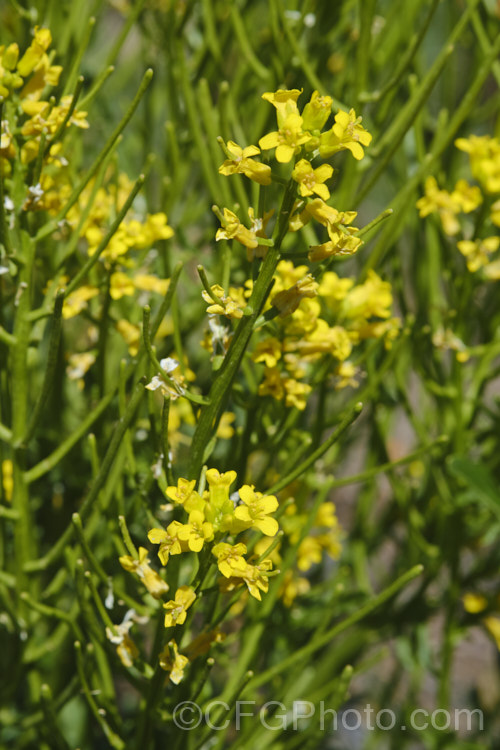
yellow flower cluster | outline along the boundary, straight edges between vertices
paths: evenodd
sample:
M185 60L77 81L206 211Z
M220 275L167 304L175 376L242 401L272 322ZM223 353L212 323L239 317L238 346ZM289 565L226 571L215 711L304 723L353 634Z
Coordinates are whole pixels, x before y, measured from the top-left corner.
M352 278L341 278L333 271L326 271L318 284L310 275L307 266L295 266L289 261L281 261L278 266L271 302L281 312L275 321L273 334L257 342L253 355L254 362L265 364L264 376L259 388L260 395L269 395L299 409L304 409L312 386L302 380L308 375L312 364L325 354L331 355L338 362L334 370L336 389L357 384L354 378L357 373L355 366L348 361L354 347L367 338L385 338L388 345L399 331L399 321L391 317L392 295L390 284L381 280L375 272L370 271L365 282L357 285Z
M243 148L232 141L221 143L227 157L218 172L225 175L242 174L261 185L269 185L274 178L270 166L256 161L253 157L264 151L274 149L276 162L286 164L303 152L310 158L302 158L295 163L291 177L297 184L300 197L295 206L289 229L296 231L304 226L313 217L326 227L330 238L328 242L311 248L309 256L310 261L319 261L334 255L345 255L355 253L362 241L355 236L358 230L350 225L356 216L356 212L340 212L324 203L331 195L326 183L333 173L333 167L327 163L314 168L310 160L318 156L328 158L343 150L348 150L358 161L364 157L363 147L370 144L372 137L361 125L362 117L356 117L354 110L337 112L331 129L321 132L330 117L332 106L332 97L320 96L316 90L300 113L297 102L302 90L280 90L265 93L261 96L275 107L278 129L262 137L259 141L259 147L253 145ZM267 251L267 245L272 244L265 231L270 214L255 218L254 209L250 209L251 228L242 224L234 212L224 207L223 212L217 211L222 227L217 231L216 239L235 239L246 247L248 259L264 257Z
M500 139L492 137L488 135L480 136L471 135L468 139L460 138L455 141L456 147L469 154L471 170L472 174L486 192L490 194L495 194L500 193Z
M307 265L296 266L290 261L280 260L274 277L272 291L263 313L276 309L273 333L258 342L253 353L254 362L265 364L264 377L259 387L260 396L270 395L288 405L304 410L311 387L304 379L309 374L310 366L323 355L332 355L337 362L335 388L356 385L357 369L348 359L354 346L364 339L385 337L388 343L397 334L398 324L391 316L392 296L390 286L371 271L365 283L355 286L353 279L340 279L331 271L320 276L321 267L313 274ZM353 223L357 215L355 211L339 211L325 202L331 197L327 183L334 171L330 164L312 165L315 157L328 158L345 149L359 160L372 139L353 110L338 112L330 129L324 130L332 111L332 98L314 93L300 112L297 102L302 90L279 90L262 95L276 110L277 129L260 138L258 146L241 147L232 141L220 143L227 157L218 172L225 175L242 174L263 186L282 179L274 175L269 165L255 160L260 152L274 149L275 160L280 164L294 163L289 183L297 197L288 218L288 231L297 233L313 220L326 229L328 241L309 247L308 261L318 263L339 256L353 255L363 243ZM273 242L265 233L272 211L256 218L253 207L249 209L250 227L244 225L233 210L214 208L222 227L216 232L216 240L235 239L246 247L248 260L264 257ZM254 283L248 279L242 288L230 288L228 295L218 284L203 293L210 314L241 318ZM232 335L231 330L211 320L209 324L210 334L204 345L215 353L225 353Z
M279 530L278 523L272 515L278 508L277 497L263 495L250 485L244 485L236 492L230 495L230 489L236 478L236 471L220 472L210 468L206 473L207 490L200 493L195 490L195 482L180 478L176 485L166 487L166 494L176 515L182 509L186 521L173 520L164 528L152 528L147 535L151 543L159 545L158 557L165 567L171 556L192 552L200 555L200 566L204 558L220 573L219 588L225 594L245 585L250 595L259 600L269 587L268 579L272 572L272 560L263 555L247 559L247 544L236 540L243 532L254 529L268 537L274 537ZM202 633L186 649L187 655L179 653L176 641L171 639L159 656L160 667L169 673L170 680L176 685L182 680L186 666L198 655L206 652L212 643L223 640L223 634L216 630ZM167 582L151 567L147 549L140 547L136 556L124 555L119 558L122 567L140 580L150 595L162 601L169 589ZM173 598L163 603L165 628L169 628L185 624L191 607L197 599L199 586L184 584L177 587ZM140 653L128 634L134 618L129 610L122 624L106 630L108 638L117 645L117 652L124 666L130 666Z
M471 173L480 185L471 185L464 179L459 180L451 192L439 188L436 179L430 175L425 181L425 195L418 200L416 204L422 218L437 211L446 235L455 236L461 233L464 238L457 241L457 248L464 257L467 268L472 274L480 270L485 279L495 280L500 279L500 258L492 258L500 247L500 235L490 233L500 226L500 199L495 199L500 193L500 140L487 136L478 136L472 135L468 138L460 138L455 141L456 148L469 154ZM473 225L460 218L460 214L469 214L485 203L481 210L484 215ZM473 236L478 229L480 236Z
M148 249L160 240L169 239L174 233L164 213L148 214L144 217L133 208L123 220L101 255L105 267L109 272L109 296L115 301L141 293L152 293L164 296L168 289L170 281L149 273L144 266L138 268L133 252ZM132 188L132 184L127 176L121 173L114 180L111 174L107 183L96 190L95 181L91 181L82 194L78 202L68 213L67 222L72 232L76 230L89 255L93 254L106 235L116 215L124 204ZM87 309L89 302L100 294L100 288L92 284L86 284L79 287L66 298L63 307L63 317L69 320ZM62 181L59 174L59 182L44 193L42 206L55 215L64 203L64 199L71 192L71 185ZM122 318L116 322L116 329L127 345L131 356L137 355L140 338L140 326ZM95 195L89 211L88 206L94 190Z
M460 231L461 225L457 218L460 213L469 213L475 210L482 202L482 196L478 187L470 185L465 179L459 180L451 193L443 189L439 189L437 181L433 176L428 176L425 182L425 195L416 202L421 217L425 217L437 211L441 220L444 232L450 236L454 236Z
M76 109L72 110L72 96L64 96L57 105L52 98L42 99L43 95L47 93L47 87L57 86L62 70L61 66L53 65L47 51L52 41L50 29L35 27L33 40L21 57L17 43L12 43L8 47L0 46L0 95L5 101L6 106L2 124L0 151L0 168L7 176L11 171L11 162L16 154L16 141L13 136L14 132L24 139L20 153L22 164L27 164L37 157L43 132L47 145L47 164L53 163L56 153L50 153L50 141L63 125L87 128L86 113Z
M270 133L260 139L259 145L262 150L276 149L275 156L278 162L287 163L304 147L308 151L312 152L318 149L321 156L326 158L342 150L348 149L356 159L362 159L364 154L363 147L370 144L372 137L361 125L362 118L357 117L353 109L348 112L339 111L334 119L334 124L328 131L320 132L329 118L333 100L328 96L320 96L316 90L300 114L297 103L301 90L293 90L279 90L273 93L265 93L262 98L270 102L276 109L278 130Z
M248 548L242 543L231 544L233 540L243 532L254 528L267 536L275 536L278 531L278 524L272 513L277 510L278 502L274 496L263 495L250 485L244 485L230 497L230 488L236 479L236 472L230 471L221 474L215 469L210 469L205 473L209 489L200 494L195 490L195 482L180 478L176 486L167 486L166 495L176 508L181 506L187 518L185 523L173 519L166 528L154 528L149 531L148 537L151 542L159 545L158 555L162 564L167 566L170 556L190 552L200 553L208 545L222 575L222 588L227 591L244 584L254 598L261 599L261 592L268 591L268 576L271 566L268 560L253 564L244 558ZM173 600L164 605L167 611L165 618L165 627L184 622L186 609L194 602L195 592L191 587L180 587Z

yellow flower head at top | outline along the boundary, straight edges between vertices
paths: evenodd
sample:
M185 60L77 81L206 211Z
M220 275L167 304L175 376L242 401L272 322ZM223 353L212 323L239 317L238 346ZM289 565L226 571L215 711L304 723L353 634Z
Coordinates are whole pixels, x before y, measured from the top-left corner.
M277 115L278 125L281 126L289 114L298 114L297 100L302 92L302 89L295 89L289 90L283 89L279 89L275 92L267 92L262 95L262 99L272 104L277 109Z
M314 91L309 102L305 106L302 112L303 122L304 129L308 131L320 131L327 121L330 115L333 101L330 96L319 96L318 91Z
M309 133L303 131L302 126L303 121L301 116L295 112L287 115L278 131L274 131L262 137L259 141L260 148L264 150L275 148L275 156L278 162L282 163L286 163L290 162L294 155L298 153L303 145L309 141L311 137Z

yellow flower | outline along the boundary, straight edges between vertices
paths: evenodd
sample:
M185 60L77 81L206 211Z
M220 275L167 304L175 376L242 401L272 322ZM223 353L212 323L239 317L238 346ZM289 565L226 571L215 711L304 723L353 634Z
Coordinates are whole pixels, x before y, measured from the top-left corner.
M259 492L255 492L254 486L244 485L239 489L239 495L243 504L236 507L234 513L235 517L245 523L248 528L256 528L267 536L275 536L279 529L278 522L273 518L268 515L274 512L278 507L278 501L274 495L266 496Z
M208 495L209 499L205 511L206 518L212 525L215 532L232 530L235 525L233 516L234 506L233 502L229 496L229 491L231 484L236 480L236 472L230 471L221 474L215 469L209 469L206 473L206 477L209 487ZM242 529L234 528L234 533L237 533Z
M490 217L493 224L500 227L500 200L498 200L492 204L491 209Z
M132 357L136 356L139 350L141 339L141 328L137 325L135 325L124 319L121 319L116 322L115 327L124 340L128 347L128 351Z
M158 556L162 564L166 565L170 555L180 554L183 550L178 537L178 531L183 525L177 521L172 521L166 529L153 528L148 533L148 538L151 543L155 544L159 544Z
M481 204L483 199L479 187L470 185L465 179L461 179L456 184L454 189L451 194L451 198L458 204L464 213L469 213L477 208Z
M159 654L159 663L161 668L169 673L169 678L171 682L177 685L181 682L184 677L184 670L189 662L188 658L178 652L178 647L175 640L171 639L169 642Z
M146 248L158 240L164 240L169 239L174 235L174 231L168 224L168 219L165 213L159 211L159 213L148 215L145 223L142 229L142 234L141 243L137 246Z
M211 286L211 290L214 296L218 298L219 302L215 303L212 297L204 289L202 292L202 296L205 301L210 303L206 311L210 314L216 314L223 315L229 318L240 319L243 315L243 310L239 305L238 301L232 298L231 295L226 296L224 289L218 284Z
M344 217L353 215L352 219L357 215L356 212L340 212L327 204L320 198L314 198L306 202L302 200L297 201L292 211L289 225L290 231L297 231L302 228L313 218L324 226L328 226L329 224L350 223L350 221L346 221Z
M223 226L217 230L216 237L216 241L235 239L248 248L253 249L258 246L258 242L256 233L242 225L235 213L224 207L221 222Z
M170 279L160 279L154 275L144 274L137 274L133 276L132 281L136 288L145 291L152 291L159 294L164 295L167 293L170 283Z
M438 212L444 231L447 235L452 236L456 234L460 231L460 224L455 215L461 211L461 197L459 201L457 198L463 194L459 190L456 196L449 193L445 190L440 190L436 180L432 175L426 178L424 188L426 194L417 201L416 206L419 210L419 216L425 217L436 211Z
M266 367L264 373L264 378L259 385L258 394L262 396L270 395L277 400L283 400L285 393L284 386L280 371L277 367Z
M210 499L210 503L217 503L228 498L229 496L229 489L236 479L237 475L235 471L229 471L221 473L216 469L208 469L206 473L206 479L209 485Z
M217 564L220 571L226 578L243 573L245 571L247 563L243 555L247 553L247 548L245 544L239 543L235 545L231 545L226 543L219 543L212 548L212 553L217 559Z
M135 644L127 633L133 625L134 610L128 610L121 624L115 625L113 629L106 627L106 636L108 640L117 646L116 652L124 666L128 668L132 666L135 659L139 656L139 652Z
M335 385L335 390L340 390L346 387L357 387L358 385L356 378L360 371L352 362L344 361L339 364L335 371L335 375L337 379Z
M0 96L6 99L9 95L11 91L20 88L23 84L23 79L15 69L17 64L19 53L18 44L14 43L5 48L5 45L0 46Z
M268 165L257 162L250 157L260 154L260 149L252 145L242 149L242 148L232 141L229 140L224 150L231 156L219 168L219 172L225 176L242 173L249 178L262 185L269 185L271 182L271 169Z
M235 433L234 427L232 425L236 418L235 414L231 412L224 412L222 415L217 428L216 437L220 439L230 439Z
M45 28L41 28L37 26L34 31L34 38L31 44L17 64L17 70L21 76L26 77L31 73L41 61L52 41L51 33L49 29Z
M130 556L120 556L119 561L123 568L128 571L137 575L142 581L149 592L154 598L159 599L167 592L169 588L167 583L149 566L148 552L144 547L139 547L139 558L136 559Z
M306 406L308 396L312 389L310 385L300 382L293 378L285 378L283 384L285 391L285 405L289 407L294 407L300 410L304 410Z
M330 327L325 320L319 319L314 330L309 334L307 338L302 339L285 346L285 349L289 351L295 351L302 355L311 355L323 353L329 353L342 362L350 356L352 349L352 342L346 329L338 325Z
M339 304L348 295L349 291L354 285L354 281L349 278L340 278L334 271L328 271L323 274L318 289L318 294L334 312L338 310Z
M302 299L306 298L314 298L317 294L318 284L310 273L306 276L298 281L290 288L279 292L272 297L272 305L279 310L279 316L284 317L294 312L298 307Z
M295 113L287 115L278 131L272 132L262 137L259 141L259 147L265 151L276 147L275 156L278 162L283 163L288 163L293 157L297 153L301 150L301 146L311 139L310 134L302 131L302 117Z
M189 658L192 660L199 656L207 653L213 643L219 643L225 640L225 634L215 628L213 631L203 632L192 641L185 650Z
M357 116L353 108L349 112L339 111L335 118L335 123L330 130L321 134L320 139L319 153L323 158L327 158L341 150L348 149L357 160L361 160L364 155L363 146L368 146L371 142L373 136L361 126L362 118Z
M78 315L81 311L87 307L87 302L98 294L99 290L95 287L86 285L81 287L73 292L65 299L62 312L62 316L64 319L68 319Z
M309 247L308 257L311 262L321 261L327 258L337 256L346 256L354 254L364 242L350 233L359 231L352 227L340 229L334 229L332 225L329 229L330 240L320 245Z
M166 610L165 621L165 627L170 627L183 624L185 622L187 615L187 611L196 599L195 591L189 586L182 586L176 590L175 599L163 604L163 608Z
M304 572L310 569L313 565L321 562L323 549L316 536L307 536L301 542L297 551L297 567Z
M271 103L276 108L277 112L278 123L284 121L289 114L298 114L298 110L296 102L303 90L294 89L290 90L279 89L275 92L267 92L263 94L261 98Z
M133 295L135 290L133 281L129 276L122 272L116 272L110 275L110 295L112 299L117 300L127 295L128 296Z
M500 237L496 236L492 236L481 240L463 240L458 242L457 246L459 250L466 259L467 268L470 272L474 272L488 264L490 255L496 251L500 245Z
M12 498L14 484L13 479L13 462L9 459L5 459L1 465L2 480L4 496L7 502L11 502Z
M196 484L196 480L192 480L190 481L180 477L178 480L177 486L167 486L166 493L167 497L177 504L183 504L191 498L193 494L197 495L194 489Z
M327 121L331 113L331 109L333 101L330 96L319 96L318 91L314 91L309 102L305 106L302 112L304 130L311 131L317 131L321 130Z
M460 138L455 141L456 147L469 154L471 169L473 175L481 184L488 193L496 193L500 192L500 140L487 135L481 136L471 135L468 139Z
M487 599L482 595L468 592L464 595L463 600L464 607L467 612L474 614L476 614L486 609L488 605Z
M257 344L254 354L253 353L252 358L256 363L263 362L269 368L274 368L281 357L282 344L276 337L268 337Z
M233 577L234 578L241 578L247 586L249 593L258 600L261 601L261 591L267 593L269 587L269 583L267 574L272 568L272 562L269 558L256 565L248 564L243 572Z
M343 302L343 311L346 316L351 319L368 318L372 316L382 318L386 318L390 316L390 308L392 304L392 292L390 283L382 281L378 275L372 270L370 270L366 281L362 284L358 285L350 290Z
M193 510L189 515L189 520L187 524L182 524L177 533L178 539L186 542L190 550L196 552L200 551L206 541L211 541L214 536L214 529L212 523L206 521L203 512L199 510Z
M326 201L330 196L329 188L323 183L327 180L330 179L333 173L333 169L330 165L324 164L314 169L309 161L305 159L301 159L296 165L292 173L292 177L299 185L299 191L302 196L310 196L315 193L322 199Z

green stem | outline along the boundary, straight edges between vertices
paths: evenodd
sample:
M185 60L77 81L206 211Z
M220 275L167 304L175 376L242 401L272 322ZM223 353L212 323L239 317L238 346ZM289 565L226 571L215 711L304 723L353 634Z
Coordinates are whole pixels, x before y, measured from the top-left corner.
M38 479L55 467L77 442L83 438L90 428L105 410L114 398L116 391L116 387L110 393L103 397L99 403L95 408L81 424L54 452L30 469L25 472L24 478L27 485Z
M268 491L269 494L274 494L284 488L301 475L321 457L330 447L336 443L345 431L358 417L362 410L363 406L361 403L357 403L352 410L340 423L329 438L310 455L287 475L274 484Z
M277 664L262 673L250 682L250 688L255 689L267 683L276 676L292 666L297 662L310 656L327 644L340 634L365 618L373 611L389 600L416 577L423 573L423 565L416 565L379 594L350 616L328 630L319 638L298 649Z
M4 177L3 170L0 168L0 243L4 246L8 256L13 256L13 249L10 240L10 235L5 216L5 206L4 199L5 201L4 188ZM2 130L3 106L3 99L0 103L0 137Z
M124 436L144 395L144 384L140 382L130 400L125 413L116 426L109 446L104 458L98 475L93 483L90 491L79 512L80 517L85 520L107 479ZM66 529L44 557L33 561L26 566L26 571L31 572L39 570L44 570L56 560L63 552L73 533L73 524L71 521Z
M209 403L202 411L192 440L189 475L193 478L198 478L201 468L207 457L205 451L215 431L234 378L238 370L252 334L254 325L266 300L279 259L281 245L288 229L289 217L294 203L296 191L296 183L290 179L284 195L278 221L274 246L268 250L248 303L252 308L252 314L241 318L228 351L211 387L209 395Z
M124 204L107 233L94 252L68 285L65 291L64 297L67 298L75 288L76 289L91 269L97 262L121 224L129 210L136 196L144 184L145 179L145 175L140 175L136 181L133 188Z
M29 442L35 431L44 406L53 386L56 369L61 329L61 320L62 308L64 300L64 291L60 290L56 297L52 321L45 374L41 390L32 412L26 431L21 442L24 446Z
M97 704L94 698L93 693L90 688L85 673L81 644L78 639L74 644L76 653L77 669L82 689L94 717L100 726L110 745L117 750L125 750L125 743L111 728L106 720L104 719L102 711Z
M23 230L21 237L23 257L25 261L20 272L17 301L18 300L13 332L16 342L11 351L12 444L19 447L13 452L13 478L14 482L12 504L19 514L19 520L15 528L16 572L18 579L18 591L28 588L23 566L27 561L36 556L36 545L33 536L32 516L27 483L24 475L26 452L22 447L22 440L28 419L29 374L27 358L31 327L27 316L30 310L31 304L33 266L35 257L35 247Z
M48 155L53 145L63 138L63 136L68 123L74 111L82 89L83 87L84 79L82 75L77 80L71 103L65 116L61 124L53 136L43 149L40 143L40 151L43 155L44 159Z

